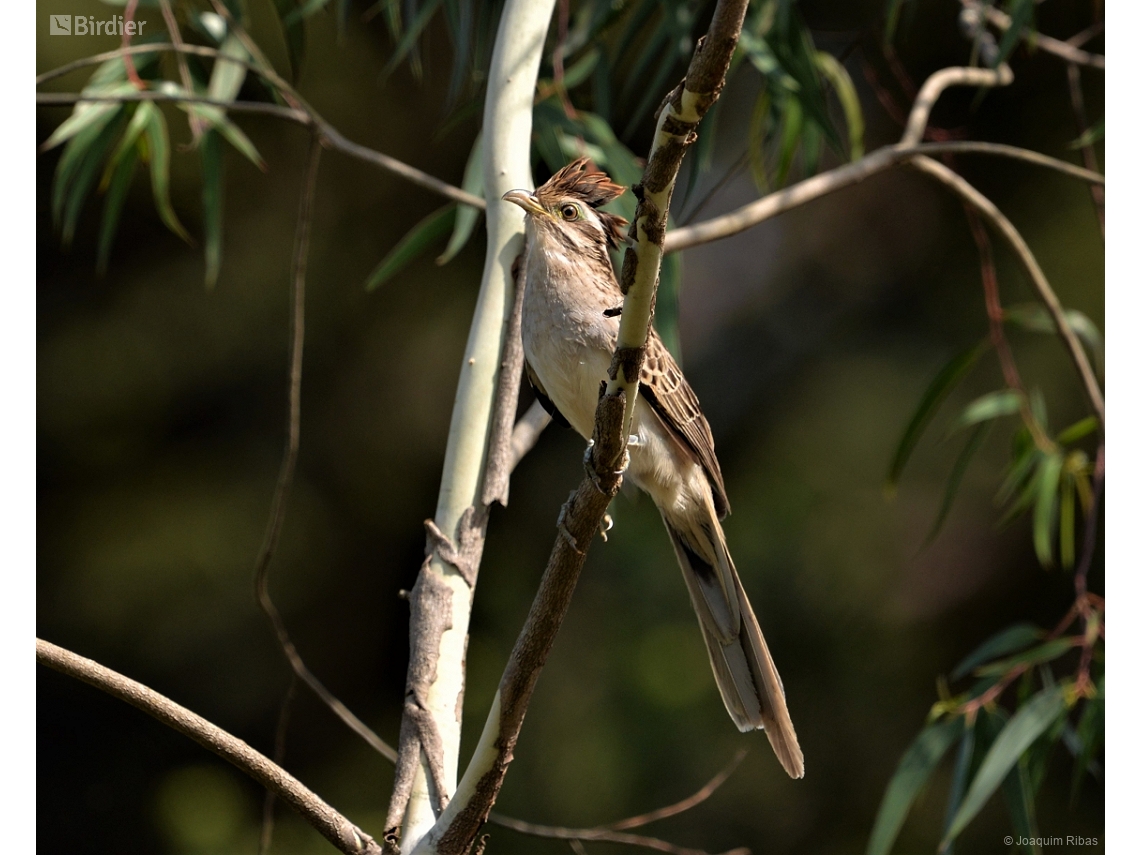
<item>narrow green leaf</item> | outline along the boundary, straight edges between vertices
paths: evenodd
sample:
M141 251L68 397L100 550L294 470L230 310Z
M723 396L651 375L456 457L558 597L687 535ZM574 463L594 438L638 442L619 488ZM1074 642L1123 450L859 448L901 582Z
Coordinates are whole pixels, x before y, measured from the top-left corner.
M460 205L457 210L454 229L444 252L436 260L436 264L443 265L450 261L465 246L471 235L480 214L479 210L467 205ZM482 136L481 131L476 137L466 164L462 188L473 195L481 197L484 193L483 175Z
M170 147L166 121L160 109L152 103L144 102L139 104L139 112L146 111L146 125L144 133L148 149L153 198L161 219L170 230L189 244L193 241L178 219L170 200Z
M211 130L204 134L199 147L199 151L202 174L202 196L205 272L205 286L211 290L216 284L220 270L222 254L224 191L222 145L217 130Z
M975 674L980 677L993 676L1001 676L1020 666L1027 665L1035 665L1053 660L1063 655L1071 650L1075 643L1073 639L1066 637L1049 640L1032 649L980 667L975 668Z
M563 85L567 90L571 90L587 81L593 73L598 64L601 51L595 46L590 49L564 71Z
M1025 757L1022 757L1009 772L1002 783L1002 791L1010 817L1015 839L1019 841L1023 850L1031 855L1039 855L1040 847L1035 841L1039 838L1033 794L1033 789L1029 779Z
M968 782L974 755L975 737L975 726L968 721L964 727L964 733L958 748L944 822L943 835L949 830L950 823L958 810ZM939 855L953 855L953 845L951 844Z
M1003 505L1010 500L1033 472L1040 458L1040 451L1031 443L1020 451L1007 469L1006 476L995 497L996 504ZM1023 431L1028 436L1028 431Z
M303 22L286 23L295 6L295 0L274 0L274 6L280 23L290 65L290 75L295 82L300 75L300 71L306 52L306 45L305 30Z
M1105 701L1102 680L1098 686L1099 690L1096 696L1086 700L1076 731L1080 747L1075 759L1070 797L1072 803L1075 804L1084 775L1093 772L1094 759L1103 743L1105 727Z
M943 845L956 838L975 817L1016 764L1021 756L1035 740L1066 712L1065 687L1058 685L1038 693L1014 715L1001 731L986 755L943 841Z
M322 9L328 4L329 0L306 0L288 14L282 22L283 26L291 26L299 24L305 19L311 16Z
M887 477L887 486L890 491L896 487L902 472L919 439L940 406L952 390L970 371L986 344L984 342L955 356L938 372L925 392L915 412L903 433L892 460Z
M1026 37L1032 37L1032 25L1034 14L1035 0L1011 0L1009 12L1011 20L1010 26L1003 35L998 47L998 55L993 67L996 67L1005 62L1023 35L1023 29Z
M1058 488L1063 465L1063 459L1060 453L1055 452L1046 455L1039 469L1033 523L1033 538L1036 555L1043 566L1051 567L1053 563L1052 543L1053 537L1053 527L1056 515Z
M246 77L246 66L219 57L213 67L207 90L207 96L213 100L229 102L236 98ZM219 50L222 56L242 60L249 60L249 55L237 35L229 34Z
M848 132L849 158L852 161L860 159L864 152L864 120L861 105L853 81L844 66L832 55L820 50L815 56L817 68L833 87L843 110Z
M48 139L41 146L40 151L47 151L75 137L87 128L103 128L125 107L122 103L81 101L75 105L70 116L58 126ZM121 83L101 88L96 92L87 93L114 96L130 94L136 91L131 83Z
M976 399L965 408L953 424L948 432L952 433L972 425L1017 413L1020 409L1023 399L1022 393L1013 389L1005 389L988 393Z
M374 269L368 278L365 285L366 290L371 291L378 287L401 270L433 244L437 242L453 228L456 204L451 203L433 212L418 223L402 238Z
M1074 474L1067 472L1063 472L1060 479L1059 514L1058 522L1059 550L1061 564L1064 569L1072 569L1075 562L1075 490Z
M1076 139L1068 144L1068 148L1074 150L1089 146L1104 138L1105 130L1105 122L1103 118L1099 122L1089 128Z
M1023 649L1044 637L1044 631L1028 623L1018 623L1008 627L985 641L958 664L950 675L950 680L957 680L971 672L978 666L1000 656Z
M949 514L964 476L974 455L983 444L992 425L988 422L983 422L976 427L959 454L947 482L939 512L923 544L928 545L937 537Z
M1060 432L1056 438L1058 443L1065 445L1071 444L1079 440L1097 430L1099 423L1098 419L1094 416L1089 416L1082 419Z
M757 98L753 109L748 136L748 150L750 171L755 185L762 194L769 191L769 180L766 159L766 145L767 131L771 114L772 100L769 92L766 87Z
M883 38L885 43L890 44L894 39L898 29L898 23L902 7L911 0L888 0Z
M915 799L946 752L964 733L964 717L956 717L928 725L919 734L903 756L884 794L868 844L865 855L888 855Z
M1003 319L1028 331L1049 334L1056 334L1056 326L1051 315L1045 307L1039 304L1020 304L1003 309ZM1074 333L1082 342L1092 356L1098 374L1103 374L1104 354L1103 338L1098 327L1084 313L1070 309L1064 311L1065 318Z
M136 167L138 158L137 148L133 146L116 163L105 198L103 213L97 245L96 268L98 276L105 275L114 238L117 231L122 211Z
M412 49L421 34L440 5L441 0L429 0L417 11L401 37L394 53L382 71L382 77L389 75L404 59Z
M775 182L775 187L783 187L789 173L802 134L804 123L804 116L802 104L799 98L789 95L784 100L784 109Z
M104 171L104 162L108 151L127 123L127 112L116 113L116 115L81 152L80 159L71 172L71 178L64 190L63 210L60 216L60 239L64 246L70 246L75 234L75 228L79 221L79 216L98 178ZM77 136L72 142L78 144L80 140Z

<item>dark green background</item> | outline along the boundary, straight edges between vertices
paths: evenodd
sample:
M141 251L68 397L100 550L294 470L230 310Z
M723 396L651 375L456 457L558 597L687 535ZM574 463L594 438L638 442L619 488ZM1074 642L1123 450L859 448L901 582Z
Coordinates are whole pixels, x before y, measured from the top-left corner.
M498 808L515 817L560 825L595 825L675 801L697 789L744 746L750 755L710 802L647 831L711 853L745 845L757 853L861 853L887 780L936 697L935 680L988 635L1019 618L1052 626L1072 600L1069 576L1038 569L1024 521L998 532L992 498L1008 455L1008 432L996 431L981 454L938 541L920 550L962 436L942 441L950 408L924 438L893 502L881 489L893 447L928 381L947 358L987 334L976 253L958 203L917 174L896 171L684 256L681 326L685 369L711 420L734 512L724 529L782 674L807 763L804 781L788 780L761 735L738 735L720 703L681 579L654 506L633 494L617 499L610 542L595 542L571 611L540 682ZM38 634L153 686L268 753L288 671L252 595L252 573L284 441L289 264L306 136L300 129L255 116L239 119L270 165L266 175L230 153L223 272L215 290L204 290L201 254L164 230L138 177L106 278L93 275L98 206L89 205L73 249L61 253L46 201L58 152L38 156ZM361 285L373 266L439 199L332 151L322 159L311 260L299 470L271 586L301 652L327 686L385 738L395 741L407 653L407 608L396 594L412 585L423 551L422 522L434 508L455 382L483 260L480 234L452 264L438 268L428 256L371 295ZM42 669L38 672L38 833L41 851L149 853L255 852L262 794L251 782L189 741L94 690ZM458 183L477 124L477 112L442 137L447 41L432 28L426 81L417 84L405 67L380 80L392 46L379 24L363 25L357 8L341 41L329 15L314 18L300 90L346 136ZM469 752L553 541L557 508L580 478L581 439L552 427L513 478L510 506L493 513L471 628L464 748ZM961 157L959 168L1021 228L1062 300L1103 326L1103 243L1087 191L1079 182L1012 162ZM1076 161L1066 146L1076 135L1061 62L1020 49L1012 59L1017 81L971 108L973 92L951 92L934 113L934 123ZM285 766L369 832L381 834L392 770L303 690L290 727ZM1090 780L1069 806L1070 759L1058 748L1037 807L1042 834L1104 837L1104 788ZM899 54L915 79L969 58L952 0L922 0ZM1051 338L1011 333L1026 384L1043 389L1056 427L1085 415L1081 392L1060 345ZM803 5L819 46L838 54L876 19L878 3L818 2ZM108 5L62 1L37 4L38 71L117 44L115 38L48 39L47 13L114 14ZM746 73L729 86L711 183L740 153L758 81ZM935 851L950 774L943 769L917 804L896 851ZM1004 852L1009 823L999 796L961 838L960 852ZM174 204L192 232L200 234L196 156L175 154ZM867 112L869 149L900 135L863 81L857 49L847 62ZM1064 37L1088 25L1089 3L1050 1L1038 9L1041 29ZM331 852L328 843L282 810L274 852ZM488 852L568 852L567 846L492 828ZM1032 299L1027 283L1002 247L997 268L1006 305ZM991 356L950 402L959 406L1002 382ZM285 55L264 4L254 3L254 34L282 66ZM706 217L756 197L744 176L708 206ZM1103 75L1084 74L1090 115L1103 116ZM36 141L44 140L67 111L41 108ZM184 121L169 110L176 143L189 141ZM77 73L47 88L74 91L84 78ZM646 152L648 125L629 144ZM1103 590L1099 556L1092 588Z

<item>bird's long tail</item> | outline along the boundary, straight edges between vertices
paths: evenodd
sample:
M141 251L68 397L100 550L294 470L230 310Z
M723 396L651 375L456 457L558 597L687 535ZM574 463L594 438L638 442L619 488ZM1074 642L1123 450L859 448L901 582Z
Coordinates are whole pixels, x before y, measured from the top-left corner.
M662 514L676 552L701 628L721 696L732 718L742 732L763 727L779 761L792 778L801 778L804 773L803 757L787 707L782 683L756 618L727 549L723 532L712 507L707 507L704 512L681 520Z

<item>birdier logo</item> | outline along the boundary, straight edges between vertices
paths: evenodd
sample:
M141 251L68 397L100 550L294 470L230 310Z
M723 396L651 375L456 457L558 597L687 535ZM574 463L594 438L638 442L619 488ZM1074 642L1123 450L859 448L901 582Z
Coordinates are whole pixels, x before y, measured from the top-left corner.
M147 21L124 21L123 16L116 15L106 20L98 20L94 17L51 14L49 18L49 35L75 35L138 36L142 34Z

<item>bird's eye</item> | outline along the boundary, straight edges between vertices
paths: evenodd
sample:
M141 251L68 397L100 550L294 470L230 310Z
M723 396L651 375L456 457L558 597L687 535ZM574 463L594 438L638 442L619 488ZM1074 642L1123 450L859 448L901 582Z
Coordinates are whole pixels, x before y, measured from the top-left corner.
M576 205L568 203L562 206L560 212L563 219L567 221L576 221L579 217L579 210Z

